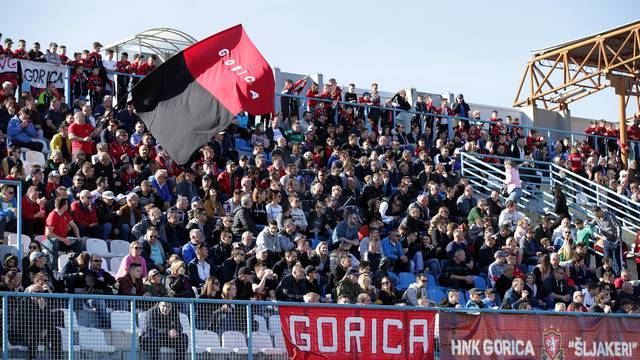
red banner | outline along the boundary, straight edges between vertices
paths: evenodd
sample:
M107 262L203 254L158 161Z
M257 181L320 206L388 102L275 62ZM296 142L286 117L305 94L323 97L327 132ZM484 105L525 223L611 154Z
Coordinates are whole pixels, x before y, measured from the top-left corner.
M435 312L424 310L408 310L404 309L392 310L368 309L359 307L339 308L291 306L279 306L282 329L288 353L292 359L372 359L376 358L393 359L434 359L434 346Z
M638 346L638 335L640 331L640 319L632 318L589 316L514 314L502 314L484 313L475 315L459 313L439 313L440 337L440 359L547 359L551 360L570 359L640 359L640 350Z

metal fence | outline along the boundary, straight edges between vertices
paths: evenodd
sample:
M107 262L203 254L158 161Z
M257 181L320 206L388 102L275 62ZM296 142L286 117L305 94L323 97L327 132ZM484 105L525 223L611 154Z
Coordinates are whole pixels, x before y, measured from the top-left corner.
M32 359L251 359L288 359L277 306L285 303L257 301L243 301L86 295L35 293L0 293L2 312L2 345L3 359L27 358ZM481 312L530 315L633 317L640 319L638 315L579 313L558 313L539 311L521 311L482 309L454 309L436 308L438 312L459 312L474 314ZM427 308L370 305L364 308L370 309L405 311L435 310ZM328 314L332 309L354 307L354 311L363 307L352 305L294 303L298 306L325 306ZM438 331L436 331L436 359L438 352Z
M309 107L306 104L310 101L317 103L329 103L346 108L359 109L366 120L370 113L379 116L389 116L395 126L399 116L408 115L402 119L417 119L422 130L427 123L432 124L439 119L445 119L449 138L453 137L454 132L460 121L468 122L479 126L484 130L489 130L498 123L487 120L469 118L408 110L403 110L388 106L372 105L341 101L335 101L331 99L313 98L296 95L276 93L276 101L285 98L298 101L298 116ZM568 138L573 145L577 141L583 141L588 140L595 150L601 153L607 153L601 148L616 144L619 138L599 135L588 135L584 132L577 132L573 131L515 124L510 124L503 121L501 125L506 127L509 132L516 130L526 137L533 130L537 131L538 136L544 136L551 143L556 140ZM634 152L636 159L640 154L640 140L629 141L630 147ZM333 121L337 124L339 117L339 112L335 110ZM408 133L411 127L406 127Z

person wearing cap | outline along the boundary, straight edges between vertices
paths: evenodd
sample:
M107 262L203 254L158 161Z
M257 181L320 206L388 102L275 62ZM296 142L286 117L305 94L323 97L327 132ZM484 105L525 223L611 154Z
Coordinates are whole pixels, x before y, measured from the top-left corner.
M143 282L144 286L144 296L161 297L168 297L167 289L162 282L162 273L157 269L151 269L146 278Z
M27 192L22 199L23 233L32 238L35 233L41 233L44 229L45 211L44 207L46 203L46 198L39 198L39 192L35 186L29 186Z
M476 288L474 288L469 291L469 299L466 304L466 308L471 309L473 308L476 309L486 308L487 307L483 301L482 300L482 295L485 293L481 290Z
M23 269L22 284L24 288L32 285L37 274L42 273L46 273L49 279L53 284L54 289L61 290L58 282L54 276L54 274L45 254L40 251L34 251L29 254L29 265L28 269Z
M319 283L319 276L315 266L309 265L304 268L305 274L306 286L307 292L311 292L321 294L321 289Z
M305 270L301 265L294 265L292 269L291 273L282 278L282 280L276 290L276 297L279 301L302 302L304 295L308 292L306 287Z
M349 269L345 274L344 278L339 282L335 290L338 297L344 295L348 296L351 303L355 303L359 294L363 292L358 282L358 278L359 274L356 269Z
M507 262L508 253L503 250L497 250L494 255L494 262L489 265L488 270L488 276L492 287L495 286L497 280L504 272Z
M253 300L264 300L268 301L277 299L275 293L280 279L275 275L271 269L269 269L265 263L259 262L253 268L256 275L252 280L252 290L254 295Z
M114 212L115 200L115 196L113 192L109 190L103 192L99 198L94 201L98 218L100 224L107 224L105 223L115 224L119 221L115 211ZM116 238L121 238L118 227L111 226L114 228L114 235L116 235Z

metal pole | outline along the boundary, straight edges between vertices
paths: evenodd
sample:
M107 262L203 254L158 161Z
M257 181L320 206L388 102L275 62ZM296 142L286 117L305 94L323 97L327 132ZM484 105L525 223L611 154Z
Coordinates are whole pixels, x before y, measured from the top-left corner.
M22 206L21 202L22 194L22 182L18 182L16 203L17 205L17 226L18 248L18 259L23 259L22 228L22 224L23 220L22 213ZM22 268L22 261L18 261L18 266L24 271Z
M193 301L189 303L190 323L190 347L192 358L194 360L196 360L197 356L196 349L196 334L195 323L196 325L195 318L195 305Z
M625 170L627 168L628 160L628 145L627 135L626 114L625 97L624 93L620 93L622 94L617 94L619 106L619 113L620 135L620 153L622 165Z
M8 360L10 351L9 347L8 330L8 297L3 295L2 300L2 323L3 329L2 333L3 353L3 360Z
M65 96L67 103L71 105L73 108L73 104L70 104L71 96L71 67L67 67L66 75L66 79Z
M74 311L74 298L69 296L68 301L68 315L69 319L68 340L68 353L69 351L68 360L74 360L74 326L73 322L74 316L73 317Z
M131 300L131 336L131 352L130 359L134 360L137 359L137 335L136 312L136 300Z
M251 304L247 304L247 324L248 342L247 340L248 348L248 359L251 360L253 359L252 329L252 324L253 326L252 319L252 309Z

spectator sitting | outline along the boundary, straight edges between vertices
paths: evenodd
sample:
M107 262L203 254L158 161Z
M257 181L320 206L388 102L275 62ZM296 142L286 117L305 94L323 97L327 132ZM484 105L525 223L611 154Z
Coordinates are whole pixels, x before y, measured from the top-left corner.
M482 308L486 308L487 306L483 301L482 296L484 293L483 291L479 289L474 288L469 291L469 295L470 299L468 300L466 304L466 308L470 309L471 308L475 308L479 309Z
M78 228L72 218L67 211L68 206L68 202L67 198L55 198L55 208L47 217L45 224L45 239L42 245L43 249L48 253L49 260L55 270L57 269L58 251L72 251L78 253L83 250L83 245L80 240L80 233ZM70 227L76 238L71 238L67 236Z
M451 289L447 291L447 297L443 299L441 303L439 305L440 307L451 308L462 308L462 306L459 301L460 297L460 292L455 289Z
M496 282L500 276L504 273L504 268L506 267L508 254L505 250L500 250L495 252L494 256L495 260L488 268L488 274L490 282L492 287L495 286Z
M152 359L157 360L160 350L159 343L164 347L175 349L174 358L179 360L184 358L187 352L188 338L186 334L182 333L182 327L178 312L171 303L162 301L150 309L147 314L147 319L141 332L140 339L140 345L143 350L150 354Z
M144 237L139 241L134 243L142 246L141 256L145 259L145 264L148 270L156 269L164 273L166 266L166 255L167 251L163 247L161 243L158 239L158 229L153 226L149 226Z
M180 260L172 263L169 268L169 275L165 277L164 282L169 297L194 298L195 294L191 286L189 278L186 274L186 264Z
M354 269L349 269L351 270L347 271L343 279L337 284L336 291L336 296L339 297L343 295L348 296L351 303L354 303L357 299L358 295L362 292L360 287L357 282L359 276L358 271Z
M243 195L241 198L241 206L237 208L233 211L233 219L232 232L235 237L240 238L243 232L250 231L256 237L258 233L253 216L251 213L252 201L251 195Z
M71 215L78 227L81 236L85 236L96 237L105 240L108 238L112 228L112 224L110 223L99 224L98 221L96 208L91 199L91 193L87 190L82 190L79 195L80 199L72 203L71 208Z
M11 118L7 126L8 141L8 145L12 147L23 147L40 152L43 150L43 143L33 140L39 137L33 123L30 119L32 114L31 110L25 108L20 110L18 114Z
M453 259L448 262L441 277L441 284L455 288L462 288L469 289L474 285L475 281L474 276L470 275L470 269L465 262L466 258L465 252L462 248L455 251Z
M416 282L410 285L404 293L402 299L405 303L411 306L418 306L418 298L428 297L427 286L428 286L428 282L426 274L420 274L416 276Z
M303 296L307 293L304 269L301 265L295 265L290 274L283 277L276 291L276 298L281 301L287 301L300 302L303 300Z
M214 268L208 260L209 251L205 244L200 243L195 246L196 257L188 263L187 267L190 280L191 284L199 291L209 277L214 276Z
M578 290L573 292L572 301L567 308L567 311L572 312L587 312L587 309L583 303L584 295L581 291Z
M117 280L118 295L137 296L144 296L143 273L143 269L140 263L130 263L128 269L128 273L122 277Z

